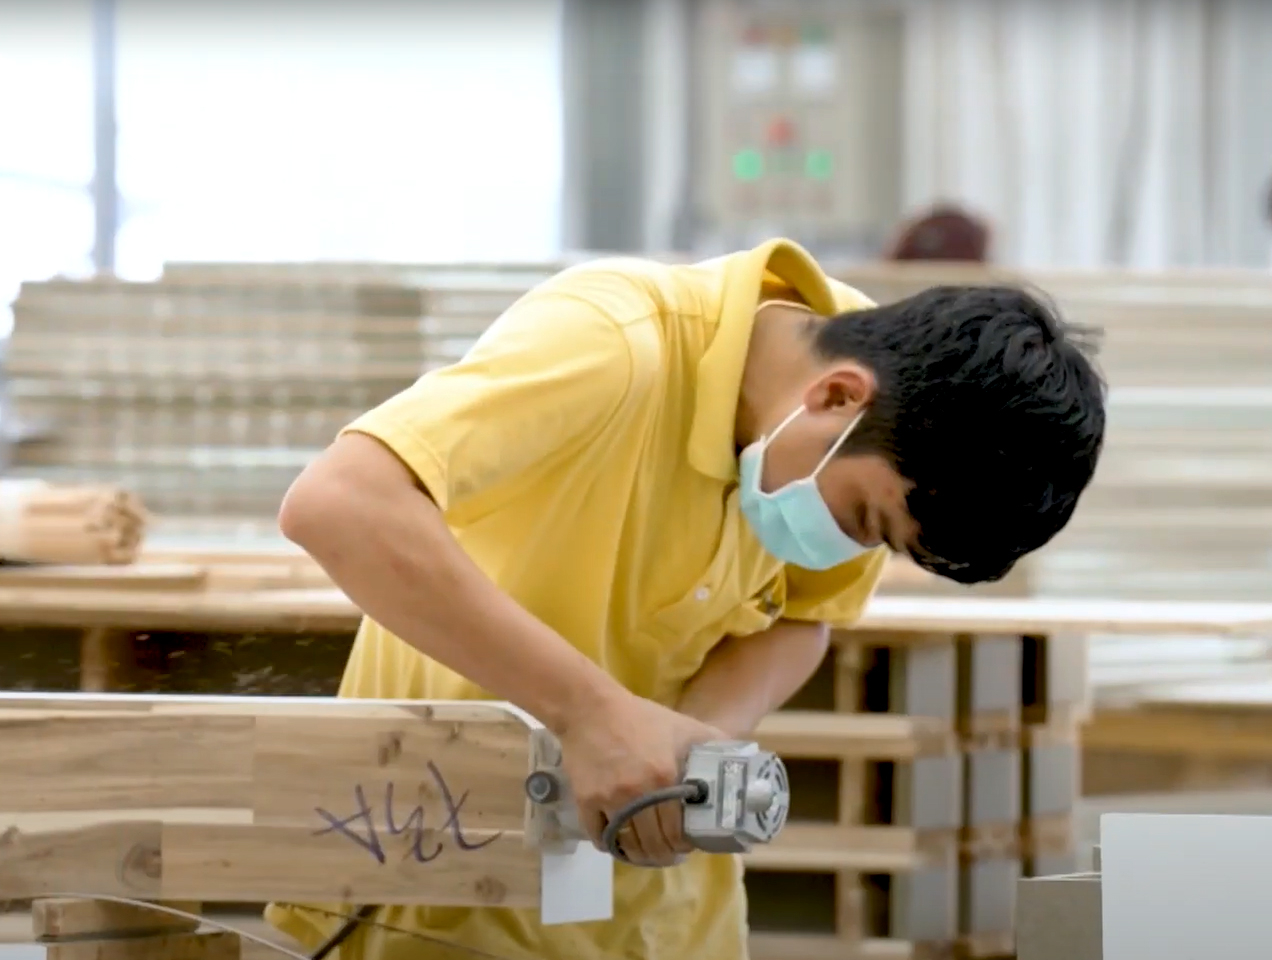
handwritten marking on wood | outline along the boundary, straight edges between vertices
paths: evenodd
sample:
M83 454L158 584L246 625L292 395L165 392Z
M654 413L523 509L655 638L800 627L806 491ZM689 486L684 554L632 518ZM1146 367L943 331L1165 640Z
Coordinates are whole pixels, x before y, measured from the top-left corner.
M382 805L383 827L391 837L408 836L410 840L410 855L418 863L429 863L444 851L439 835L448 833L456 848L466 852L482 849L501 837L502 830L477 842L469 841L460 822L460 813L469 793L465 791L456 799L437 766L430 760L425 767L440 794L448 816L439 828L426 827L424 808L418 804L412 807L404 820L399 825L394 799L394 782L389 782L385 787ZM315 812L326 822L327 826L315 832L316 837L332 833L343 836L366 851L382 865L388 861L376 823L376 812L368 801L363 784L357 784L354 789L355 813L340 818L322 807L315 808ZM354 829L355 825L361 826L361 832Z

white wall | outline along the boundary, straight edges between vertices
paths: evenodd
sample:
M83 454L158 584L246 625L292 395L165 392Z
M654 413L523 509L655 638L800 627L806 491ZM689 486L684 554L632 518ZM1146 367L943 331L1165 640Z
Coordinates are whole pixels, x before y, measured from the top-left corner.
M157 213L124 226L119 239L120 271L143 274L170 258L509 259L547 257L556 252L561 150L557 0L428 0L412 3L303 3L188 5L139 0L119 0L120 190L142 202L154 200Z
M181 4L157 0L118 0L118 181L131 213L118 238L118 267L124 276L152 276L166 259L531 259L555 255L558 249L561 147L559 0L451 0ZM0 303L9 301L20 279L89 269L93 212L84 186L93 175L89 0L47 0L0 6Z
M93 208L87 188L93 173L93 130L89 0L52 0L44 8L32 3L0 5L0 322L0 334L7 326L7 306L22 279L41 277L58 270L90 268L93 237Z

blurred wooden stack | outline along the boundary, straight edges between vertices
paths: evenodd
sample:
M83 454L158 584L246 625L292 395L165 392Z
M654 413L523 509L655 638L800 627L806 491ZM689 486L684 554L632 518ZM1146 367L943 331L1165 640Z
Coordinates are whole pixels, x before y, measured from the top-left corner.
M501 311L532 286L578 258L543 264L396 265L367 263L171 264L158 284L70 283L27 284L18 301L10 367L18 408L25 418L55 421L59 433L52 442L18 451L21 472L53 479L102 478L136 488L157 513L271 518L290 479L346 422L433 367L455 361ZM1242 600L1267 598L1272 568L1272 277L1254 271L1145 273L1096 271L1018 273L973 265L913 263L838 267L834 274L883 302L937 283L1027 282L1048 292L1068 317L1104 328L1101 362L1111 386L1109 439L1099 474L1070 527L1041 554L1035 586L1045 594Z
M889 264L841 268L836 275L878 300L893 300L938 283L1023 282L1047 292L1068 319L1103 329L1099 360L1110 386L1110 422L1102 464L1072 523L1044 553L1037 584L1043 592L1081 596L1114 593L1142 597L1250 600L1268 599L1272 582L1272 274L1250 271L1178 271L1156 274L1115 271L1044 271L1022 274L1000 269L943 264Z
M155 513L174 515L270 516L299 469L355 416L410 384L423 372L455 361L483 329L527 288L524 278L493 275L429 287L347 274L314 279L305 277L171 278L152 283L59 280L24 284L14 307L15 327L7 358L9 389L19 419L49 426L49 440L19 449L13 474L57 482L105 481L136 490Z

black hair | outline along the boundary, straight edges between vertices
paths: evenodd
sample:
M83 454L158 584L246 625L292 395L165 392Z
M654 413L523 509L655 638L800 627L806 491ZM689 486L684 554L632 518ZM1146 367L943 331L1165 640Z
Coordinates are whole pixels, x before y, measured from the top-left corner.
M881 453L912 486L907 507L919 526L918 542L910 551L916 562L935 573L964 584L1000 580L1021 557L1043 546L1066 525L1095 470L1103 444L1106 417L1104 383L1091 358L1092 332L1066 323L1040 295L1012 286L936 286L897 302L834 316L817 327L813 348L824 360L851 358L869 367L877 379L876 396L839 453Z

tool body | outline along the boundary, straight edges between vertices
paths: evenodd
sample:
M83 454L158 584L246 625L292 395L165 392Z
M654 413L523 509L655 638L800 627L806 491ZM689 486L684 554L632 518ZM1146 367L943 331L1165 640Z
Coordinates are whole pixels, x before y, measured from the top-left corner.
M616 858L627 862L618 839L620 831L639 812L662 803L679 802L684 805L684 836L695 850L716 853L742 853L774 839L785 824L791 796L786 771L780 758L749 741L716 741L693 746L687 756L682 781L637 799L610 817L602 837L602 846ZM532 771L524 784L531 803L527 827L528 838L539 847L569 850L588 837L580 824L575 803L561 765L561 748L549 732L540 730L532 733Z

